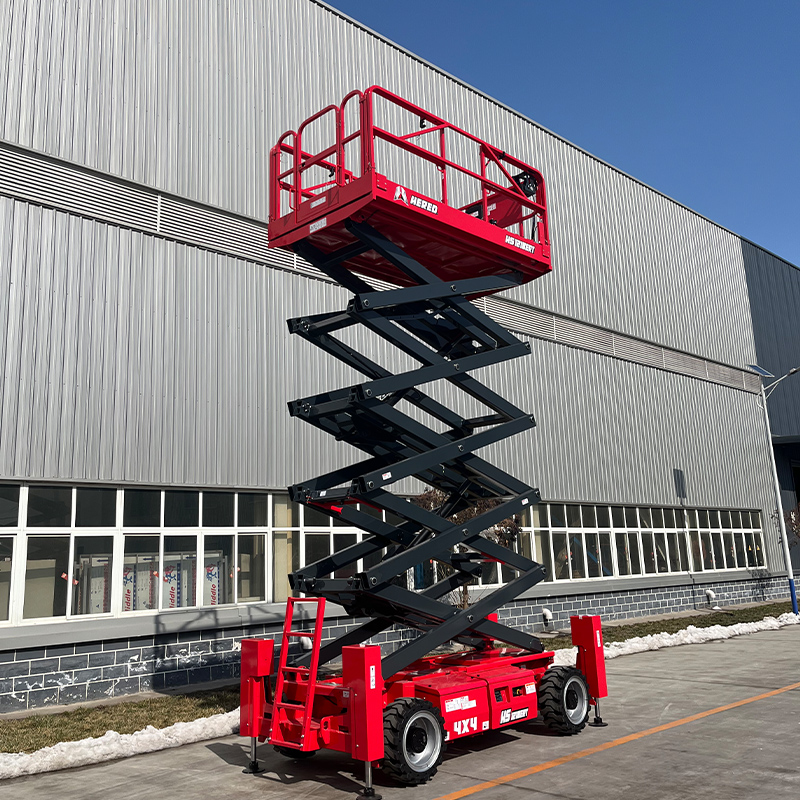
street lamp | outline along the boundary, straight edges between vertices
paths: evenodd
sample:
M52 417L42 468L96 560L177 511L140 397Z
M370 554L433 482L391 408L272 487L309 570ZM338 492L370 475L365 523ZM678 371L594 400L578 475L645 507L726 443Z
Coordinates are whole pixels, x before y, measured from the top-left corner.
M771 428L767 408L767 400L778 384L786 378L800 371L800 367L793 368L784 375L765 387L764 378L774 378L775 376L757 365L747 365L761 377L761 390L762 406L770 454L776 503L777 507L778 520L783 547L786 570L789 584L793 613L798 615L798 606L789 546L783 513L777 469L774 451L772 444Z

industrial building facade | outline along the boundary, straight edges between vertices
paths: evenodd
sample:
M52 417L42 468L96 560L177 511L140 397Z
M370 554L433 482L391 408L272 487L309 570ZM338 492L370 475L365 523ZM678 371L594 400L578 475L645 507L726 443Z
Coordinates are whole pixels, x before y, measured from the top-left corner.
M236 676L241 636L275 633L281 622L289 571L357 541L361 533L290 502L285 486L359 458L287 416L287 400L357 381L353 374L287 334L285 318L343 307L346 294L294 255L267 249L267 153L281 132L355 88L379 83L538 166L547 180L554 273L510 292L475 302L531 345L531 357L486 371L486 381L537 417L537 429L491 450L488 456L541 491L544 502L523 519L516 547L548 568L548 579L500 613L518 624L537 630L546 604L559 624L576 608L618 618L705 605L710 587L723 604L785 596L787 592L758 377L746 365L757 363L779 376L800 364L800 336L791 324L800 296L798 269L641 184L315 0L203 5L134 0L71 2L11 0L1 6L0 87L0 712ZM800 404L790 378L769 399L785 509L797 505L793 475L800 464ZM436 564L422 564L407 579L418 589L435 579ZM475 592L509 577L487 564ZM330 634L350 623L332 612Z

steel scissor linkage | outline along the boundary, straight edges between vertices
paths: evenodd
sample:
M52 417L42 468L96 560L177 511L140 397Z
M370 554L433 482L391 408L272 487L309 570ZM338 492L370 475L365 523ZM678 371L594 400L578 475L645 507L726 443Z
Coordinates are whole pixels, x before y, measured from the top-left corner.
M292 498L323 511L342 524L361 528L361 540L289 575L293 590L327 598L367 621L321 649L320 664L339 656L343 645L360 643L395 624L418 630L419 636L383 659L384 676L392 675L448 639L483 648L494 639L541 653L541 643L534 637L490 620L486 616L545 577L541 565L492 539L491 529L539 501L538 491L495 466L476 452L535 426L534 418L467 373L530 353L529 347L484 314L467 298L517 285L517 275L490 275L446 283L366 223L346 223L356 242L326 255L303 240L294 246L298 253L355 295L344 310L289 320L289 329L365 377L364 382L290 402L290 412L368 455L365 460L289 487ZM347 259L371 251L405 274L414 286L378 290L346 269ZM484 591L474 604L462 609L463 585L475 582L485 562L500 563L517 576L498 588ZM440 491L436 508L425 508L388 491L389 486L409 478ZM419 564L435 564L440 577L419 592L410 588L408 576ZM403 368L395 372L384 363L390 349ZM385 510L395 524L376 518L374 509Z

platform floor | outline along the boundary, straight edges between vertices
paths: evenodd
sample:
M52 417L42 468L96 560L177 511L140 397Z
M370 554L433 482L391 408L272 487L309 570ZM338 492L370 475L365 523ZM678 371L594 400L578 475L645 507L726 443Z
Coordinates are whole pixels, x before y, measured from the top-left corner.
M794 626L716 643L679 647L619 658L608 663L610 697L602 703L602 715L611 725L603 729L588 728L577 737L556 737L534 723L476 737L451 745L437 776L425 786L411 788L392 785L376 772L376 788L386 800L460 800L463 796L486 800L517 797L526 799L581 798L592 800L645 797L651 800L717 797L733 800L744 798L797 799L800 795L798 740L800 733L800 626ZM338 800L354 797L361 787L361 766L330 751L303 762L288 761L262 745L261 758L268 771L256 777L241 774L247 759L247 741L235 736L105 764L0 782L0 800L93 800L217 796L264 800L306 798ZM716 709L753 699L734 708ZM687 718L710 711L714 712L693 720ZM676 725L652 732L670 722Z

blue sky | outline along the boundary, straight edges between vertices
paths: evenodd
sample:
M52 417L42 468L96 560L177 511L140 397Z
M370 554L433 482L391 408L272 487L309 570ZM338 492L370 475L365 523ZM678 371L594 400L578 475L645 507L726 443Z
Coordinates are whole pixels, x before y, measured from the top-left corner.
M742 236L800 267L800 0L671 0L491 0L327 0L331 5L457 77L523 113L564 138Z

